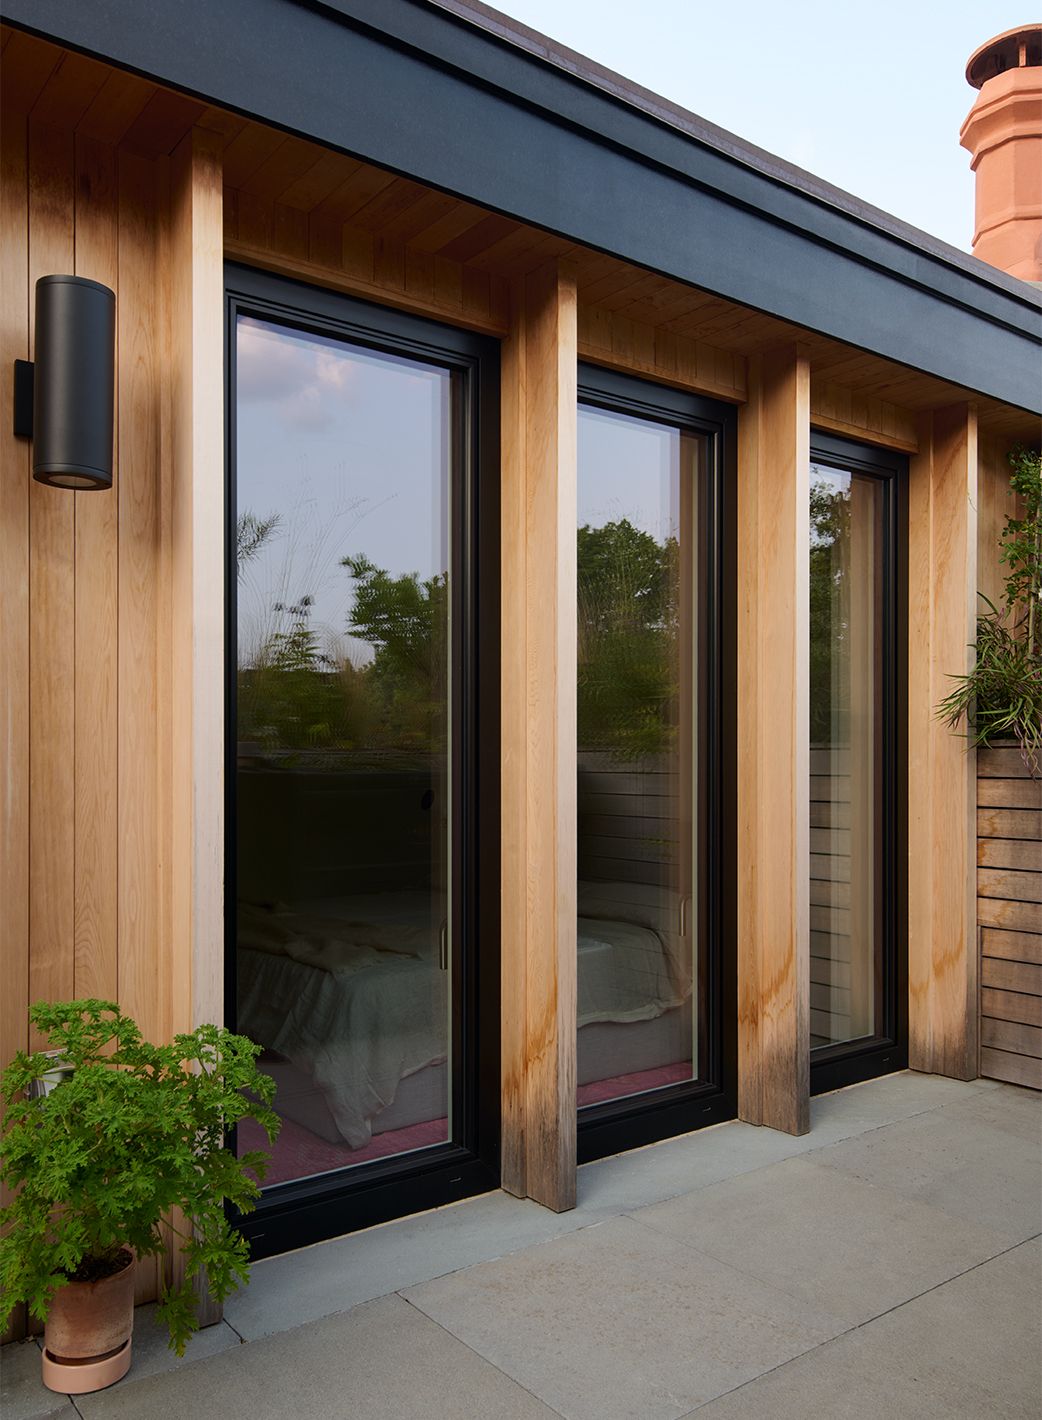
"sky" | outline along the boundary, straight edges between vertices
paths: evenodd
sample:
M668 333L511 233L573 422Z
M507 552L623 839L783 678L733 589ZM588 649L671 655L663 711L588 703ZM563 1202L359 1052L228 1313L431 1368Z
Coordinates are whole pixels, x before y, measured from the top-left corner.
M965 81L965 62L978 46L998 33L1037 18L1037 7L1022 0L874 0L868 5L835 0L640 0L503 0L498 7L509 15L724 128L967 252L972 240L974 189L968 154L959 144L959 130L976 94Z

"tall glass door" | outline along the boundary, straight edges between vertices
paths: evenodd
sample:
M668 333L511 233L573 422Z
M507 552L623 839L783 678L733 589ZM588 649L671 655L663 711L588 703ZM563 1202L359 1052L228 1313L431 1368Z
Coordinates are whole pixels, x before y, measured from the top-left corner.
M244 300L231 310L229 336L234 377L233 470L234 569L233 974L236 1027L261 1045L260 1067L276 1081L275 1109L283 1122L265 1184L266 1200L334 1174L346 1187L367 1171L423 1166L450 1147L474 1144L462 1016L475 954L473 808L466 798L474 688L467 645L473 568L466 501L474 363L422 351L387 331L317 319L307 302L297 317ZM237 1131L240 1151L260 1144L248 1120ZM342 315L336 297L326 297L322 314Z
M723 834L718 816L721 669L715 632L720 564L721 427L698 417L716 411L675 392L603 372L582 372L578 418L577 521L578 668L576 761L578 826L577 1098L582 1136L599 1128L607 1146L693 1127L701 1117L691 1101L719 1092L718 1107L725 1118L719 991L725 971L720 909ZM603 1126L629 1115L630 1134Z
M899 856L897 697L899 674L896 620L899 459L816 435L810 474L810 833L811 1047L816 1067L846 1059L845 1074L825 1073L826 1084L863 1073L857 1057L868 1052L870 1072L897 1068L902 1060L897 1016Z

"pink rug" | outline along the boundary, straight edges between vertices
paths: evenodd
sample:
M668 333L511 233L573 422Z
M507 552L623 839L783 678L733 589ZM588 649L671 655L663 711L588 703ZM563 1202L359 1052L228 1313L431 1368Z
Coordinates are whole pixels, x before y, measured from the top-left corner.
M266 1186L303 1178L444 1142L448 1139L448 1119L442 1118L375 1135L364 1148L352 1149L345 1144L331 1144L291 1119L284 1119L279 1136L272 1150L273 1158L264 1181ZM582 1106L641 1092L691 1079L691 1065L690 1061L673 1063L656 1069L622 1075L580 1086L577 1092L577 1104ZM238 1146L240 1153L268 1147L265 1134L253 1120L245 1119L238 1126Z
M613 1077L579 1086L577 1092L577 1102L580 1107L638 1093L691 1079L691 1060L667 1064L658 1068Z
M375 1135L368 1144L357 1150L343 1144L331 1144L292 1120L284 1119L280 1133L272 1150L273 1158L264 1181L268 1185L310 1176L379 1158L444 1142L448 1136L448 1119L442 1118ZM239 1152L268 1147L265 1134L254 1121L246 1119L237 1128Z

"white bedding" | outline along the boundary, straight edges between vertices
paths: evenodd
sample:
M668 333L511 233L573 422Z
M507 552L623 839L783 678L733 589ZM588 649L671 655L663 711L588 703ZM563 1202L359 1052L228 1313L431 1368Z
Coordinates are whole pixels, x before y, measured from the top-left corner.
M355 1149L371 1139L373 1118L393 1102L402 1078L448 1058L448 972L439 969L437 935L430 897L424 893L358 895L349 899L270 907L239 904L238 1015L240 1030L314 1078L345 1141ZM689 991L659 933L646 925L594 916L579 918L578 1023L649 1020L682 1003ZM596 914L599 903L580 890L580 908Z

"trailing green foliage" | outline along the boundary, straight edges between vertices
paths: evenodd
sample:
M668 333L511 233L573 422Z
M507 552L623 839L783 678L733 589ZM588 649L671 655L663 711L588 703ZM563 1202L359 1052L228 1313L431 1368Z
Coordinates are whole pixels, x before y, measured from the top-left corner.
M169 1328L172 1348L180 1355L196 1325L192 1281L199 1275L220 1302L249 1277L247 1245L224 1217L225 1199L243 1212L253 1208L270 1155L260 1150L236 1157L225 1146L225 1131L246 1115L256 1118L273 1141L280 1122L270 1107L275 1083L255 1067L260 1046L220 1028L206 1024L162 1047L145 1042L136 1024L112 1003L98 1000L33 1005L29 1018L72 1074L46 1094L30 1097L31 1086L56 1064L45 1052L18 1053L0 1078L0 1095L7 1107L0 1178L18 1192L0 1215L0 1314L24 1300L34 1316L44 1321L56 1289L79 1274L101 1273L128 1246L141 1258L164 1251L162 1224L175 1229L185 1261L183 1282L164 1290L159 1311Z
M954 730L965 722L970 745L987 747L1002 739L1015 738L1029 772L1037 776L1042 768L1042 495L1042 454L1019 446L1009 453L1011 493L1018 499L1021 516L1008 516L1002 535L1000 560L1006 568L1005 605L1000 609L981 594L988 609L978 618L975 663L969 674L951 677L956 686L938 707L938 715Z

